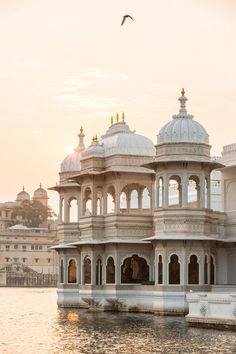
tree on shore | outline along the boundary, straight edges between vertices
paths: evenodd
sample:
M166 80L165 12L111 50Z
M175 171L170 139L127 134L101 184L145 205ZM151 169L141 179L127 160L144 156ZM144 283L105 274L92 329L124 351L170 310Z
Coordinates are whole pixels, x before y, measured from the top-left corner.
M51 218L56 215L55 214L50 207L46 206L44 206L41 202L34 200L30 201L26 200L21 203L21 205L15 207L13 210L12 214L12 218L13 224L19 223L19 221L24 225L28 227L38 227L43 223L49 218Z

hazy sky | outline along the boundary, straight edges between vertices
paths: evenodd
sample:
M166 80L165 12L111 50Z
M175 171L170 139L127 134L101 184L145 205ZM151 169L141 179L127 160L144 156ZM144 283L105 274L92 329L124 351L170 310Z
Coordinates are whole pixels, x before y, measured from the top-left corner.
M77 146L77 135L82 124L86 135L86 145L90 145L93 134L101 135L108 128L111 115L124 111L130 128L150 138L156 144L156 136L161 127L178 111L179 105L177 100L184 86L188 100L187 109L209 132L213 155L220 155L223 145L236 142L235 126L236 112L236 0L39 0L0 0L0 115L1 125L0 134L1 168L0 201L13 200L24 184L30 195L42 183L45 188L54 185L58 179L59 165L70 149ZM56 211L57 194L49 191L51 204ZM135 21L128 20L121 28L122 15L131 14Z

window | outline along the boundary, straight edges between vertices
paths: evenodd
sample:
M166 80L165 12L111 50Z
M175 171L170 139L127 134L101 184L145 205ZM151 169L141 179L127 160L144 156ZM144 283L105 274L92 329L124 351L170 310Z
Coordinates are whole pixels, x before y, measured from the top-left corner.
M26 258L22 258L22 262L25 263L26 262Z
M6 259L5 257L6 262L9 262L10 259L7 257Z
M10 245L6 245L5 247L7 251L8 250L10 249Z
M38 250L38 245L35 245L35 250Z
M34 245L31 245L31 250L34 250Z
M14 249L18 249L18 245L16 243L14 246Z
M13 258L14 263L15 262L18 262L18 258Z
M51 263L51 259L49 257L48 259L48 263Z
M22 248L25 252L26 250L26 245L22 245Z
M35 263L38 263L39 259L37 258L35 258Z
M39 250L42 250L42 245L39 245Z

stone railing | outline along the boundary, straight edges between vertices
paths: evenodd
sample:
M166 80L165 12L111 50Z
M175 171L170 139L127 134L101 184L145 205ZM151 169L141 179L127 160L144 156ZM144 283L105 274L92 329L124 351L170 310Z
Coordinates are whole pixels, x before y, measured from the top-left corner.
M231 289L224 289L228 292L191 292L186 295L187 301L189 305L189 312L185 319L191 324L194 325L212 326L236 327L236 286Z

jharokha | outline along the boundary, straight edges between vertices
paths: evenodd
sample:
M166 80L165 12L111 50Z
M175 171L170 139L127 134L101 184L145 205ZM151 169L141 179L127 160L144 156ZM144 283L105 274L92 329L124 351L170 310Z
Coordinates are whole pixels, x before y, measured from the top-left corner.
M111 124L100 140L95 134L89 147L84 146L84 130L80 129L78 148L63 160L60 171L60 182L52 188L58 192L60 205L59 244L55 247L59 256L58 306L88 307L106 310L131 311L147 311L163 314L188 314L187 319L191 322L219 323L223 322L235 325L236 313L236 144L225 146L221 157L212 158L210 154L209 136L204 127L187 112L185 91L183 89L179 98L180 106L179 112L158 131L156 145L147 137L137 134L129 128L123 113L121 120L117 113L115 121L111 116Z

